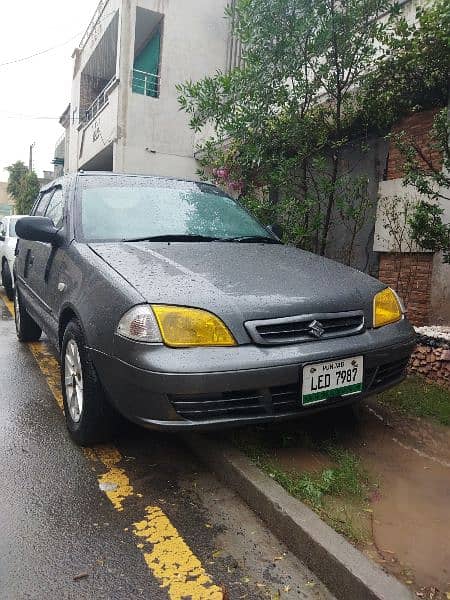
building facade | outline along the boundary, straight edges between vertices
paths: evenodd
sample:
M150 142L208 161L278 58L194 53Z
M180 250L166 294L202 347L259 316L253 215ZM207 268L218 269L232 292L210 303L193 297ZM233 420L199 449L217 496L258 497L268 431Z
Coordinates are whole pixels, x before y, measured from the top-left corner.
M197 0L194 5L184 0L101 0L81 43L74 53L74 72L70 107L62 114L61 123L65 129L65 141L59 144L59 167L63 158L65 172L72 172L82 169L162 175L195 178L197 167L195 158L196 136L189 127L187 114L179 110L176 85L189 80L196 81L209 74L230 68L239 49L230 37L230 22L223 17L228 0Z

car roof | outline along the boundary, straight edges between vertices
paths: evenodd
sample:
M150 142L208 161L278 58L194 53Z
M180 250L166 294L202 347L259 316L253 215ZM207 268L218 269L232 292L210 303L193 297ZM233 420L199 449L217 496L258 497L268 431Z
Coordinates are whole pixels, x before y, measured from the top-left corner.
M197 180L147 174L127 173L122 173L106 171L85 171L81 170L76 173L68 174L62 176L50 182L41 188L41 193L49 190L58 185L72 181L74 179L84 177L119 177L117 178L125 177L146 178L154 180L168 181L184 183L192 183L216 187L213 183Z

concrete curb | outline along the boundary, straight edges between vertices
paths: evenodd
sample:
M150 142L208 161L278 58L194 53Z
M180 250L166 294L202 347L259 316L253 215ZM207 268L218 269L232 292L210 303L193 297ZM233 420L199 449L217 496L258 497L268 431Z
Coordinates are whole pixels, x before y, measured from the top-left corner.
M324 522L308 507L288 494L284 489L261 471L245 456L235 448L222 442L217 443L206 437L195 434L185 436L185 440L193 452L223 481L236 491L251 508L263 519L271 530L318 577L339 600L411 600L413 597L410 590L373 563Z

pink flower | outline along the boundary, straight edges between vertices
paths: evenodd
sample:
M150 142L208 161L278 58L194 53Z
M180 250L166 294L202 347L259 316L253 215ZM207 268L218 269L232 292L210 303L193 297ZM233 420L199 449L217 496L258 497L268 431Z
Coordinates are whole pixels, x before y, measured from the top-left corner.
M229 183L229 187L234 191L242 191L242 190L244 187L244 182L242 181L232 181Z
M229 171L227 168L223 167L222 167L216 170L216 176L219 178L223 179L227 179L229 175Z

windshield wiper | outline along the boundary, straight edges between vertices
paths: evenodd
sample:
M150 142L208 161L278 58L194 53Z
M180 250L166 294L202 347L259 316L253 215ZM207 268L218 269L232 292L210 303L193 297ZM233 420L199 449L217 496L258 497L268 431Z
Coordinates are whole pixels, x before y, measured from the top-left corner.
M120 241L125 242L133 242L156 241L168 241L166 242L175 241L200 242L221 241L224 239L208 236L184 234L164 234L166 235L151 236L129 239L124 239Z
M259 243L278 244L282 244L282 242L276 239L271 237L261 236L241 236L243 237L226 238L222 241L232 242L245 243Z
M249 243L257 243L280 244L282 243L274 238L263 236L245 236L226 238L207 236L192 234L164 234L166 235L151 236L120 240L123 242L143 242L147 241L178 242L216 242Z

